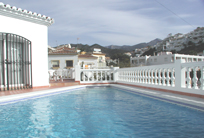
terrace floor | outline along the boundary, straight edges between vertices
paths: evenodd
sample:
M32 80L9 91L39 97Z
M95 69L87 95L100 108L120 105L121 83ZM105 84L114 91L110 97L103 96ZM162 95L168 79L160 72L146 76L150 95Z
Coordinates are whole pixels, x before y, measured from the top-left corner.
M12 90L4 91L0 91L0 97L5 96L19 94L27 93L32 92L41 91L46 90L59 88L63 87L67 87L72 86L79 85L79 82L75 82L74 80L68 79L70 80L66 79L68 80L58 81L51 81L50 83L50 87L36 88L26 89Z

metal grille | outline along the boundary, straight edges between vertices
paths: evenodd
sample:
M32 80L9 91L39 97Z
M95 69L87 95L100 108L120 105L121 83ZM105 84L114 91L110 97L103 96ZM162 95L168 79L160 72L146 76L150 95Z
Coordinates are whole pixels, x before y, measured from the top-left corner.
M14 90L21 89L32 88L32 48L31 41L21 36L13 34L5 33L0 33L0 91L7 90Z

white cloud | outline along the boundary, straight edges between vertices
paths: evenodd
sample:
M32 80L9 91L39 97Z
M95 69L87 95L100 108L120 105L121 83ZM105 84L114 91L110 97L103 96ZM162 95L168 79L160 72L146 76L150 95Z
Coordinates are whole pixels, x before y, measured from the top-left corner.
M55 22L52 26L49 27L49 43L52 47L56 44L52 40L60 40L61 43L67 43L67 39L63 38L69 38L70 43L75 43L77 37L81 37L81 40L89 44L98 43L102 45L118 44L120 45L131 44L133 45L138 43L151 41L153 39L158 38L162 38L166 37L170 33L182 33L194 30L192 27L183 21L156 2L151 0L85 0L60 0L56 1L42 0L29 1L23 0L3 0L4 3L24 9L42 14L54 18ZM182 0L178 1L168 0L157 0L166 6L170 9L180 17L186 20L196 27L196 25L204 25L204 19L201 18L204 11L201 7L200 0ZM194 1L194 3L190 2L188 1Z

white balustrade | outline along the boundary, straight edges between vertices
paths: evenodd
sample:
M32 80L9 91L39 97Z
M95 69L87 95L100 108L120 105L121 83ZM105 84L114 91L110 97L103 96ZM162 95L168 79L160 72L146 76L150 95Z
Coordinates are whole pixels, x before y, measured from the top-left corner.
M80 81L80 83L107 83L111 82L127 84L155 88L184 92L204 95L204 61L186 63L182 63L184 62L181 58L180 60L176 60L176 62L175 63L159 65L149 66L136 67L126 68L120 68L100 69L82 69L78 66L75 67L75 81Z
M59 80L63 81L63 79L74 79L75 77L75 72L74 68L70 69L64 69L52 70L48 70L49 76L49 80L53 80L58 81Z
M80 69L80 74L79 79L80 77L80 83L102 83L115 82L114 77L114 69Z
M200 94L204 95L204 63L203 61L187 63L184 63L184 60L180 59L181 60L176 60L176 62L175 63L159 65L149 66L136 67L126 68L121 68L117 70L119 75L118 78L117 82L120 83L130 84L156 88L165 89L171 90L191 93ZM191 91L195 89L195 92Z

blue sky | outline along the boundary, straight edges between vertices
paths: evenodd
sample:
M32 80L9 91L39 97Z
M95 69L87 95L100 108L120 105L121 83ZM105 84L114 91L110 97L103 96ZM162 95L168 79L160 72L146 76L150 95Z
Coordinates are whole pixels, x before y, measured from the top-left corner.
M5 4L30 11L38 13L54 18L55 23L48 28L49 41L48 43L51 47L62 44L72 43L76 44L78 38L78 43L87 44L91 45L96 43L103 46L114 45L134 45L143 42L148 42L156 38L164 39L169 33L175 34L178 33L187 33L199 27L204 27L204 0L0 0Z

